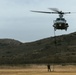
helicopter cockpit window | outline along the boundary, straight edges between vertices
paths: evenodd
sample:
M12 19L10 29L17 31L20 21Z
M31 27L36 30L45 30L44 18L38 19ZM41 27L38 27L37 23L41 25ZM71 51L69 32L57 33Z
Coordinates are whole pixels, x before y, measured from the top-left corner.
M65 22L65 19L63 18L58 18L55 20L64 20Z
M57 18L56 21L61 21L59 20L64 21L66 22L67 21L63 18Z
M60 19L65 21L65 19L63 18Z
M58 21L61 19L59 18L55 19Z
M60 18L55 19L58 20L60 20Z

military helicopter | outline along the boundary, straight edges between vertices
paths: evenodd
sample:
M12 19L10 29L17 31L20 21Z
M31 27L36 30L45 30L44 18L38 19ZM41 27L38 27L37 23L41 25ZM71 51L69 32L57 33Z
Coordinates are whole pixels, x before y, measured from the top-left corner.
M66 20L65 19L64 17L63 19L64 14L70 14L72 12L66 12L60 11L56 8L48 8L53 11L55 12L51 12L41 11L37 11L31 10L31 12L43 13L50 14L59 14L59 17L55 19L57 20L54 20L54 22L53 26L55 31L58 29L59 30L66 30L67 32L67 29L69 26Z

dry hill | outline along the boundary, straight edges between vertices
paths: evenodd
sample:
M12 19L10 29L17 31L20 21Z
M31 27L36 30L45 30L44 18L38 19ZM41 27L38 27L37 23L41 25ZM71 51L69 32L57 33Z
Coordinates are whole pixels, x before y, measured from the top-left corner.
M76 32L70 34L64 35L53 37L51 37L35 41L36 42L23 43L19 41L12 39L0 39L0 62L1 66L3 64L9 64L7 65L12 64L23 64L34 63L38 64L36 63L59 63L57 64L62 63L76 63Z

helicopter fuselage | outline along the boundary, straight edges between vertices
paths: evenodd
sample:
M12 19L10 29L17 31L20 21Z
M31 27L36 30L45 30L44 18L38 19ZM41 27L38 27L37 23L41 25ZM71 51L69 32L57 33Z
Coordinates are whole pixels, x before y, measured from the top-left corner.
M65 30L63 29L67 30L68 26L69 28L68 24L64 18L56 18L58 19L54 20L54 25L53 26L56 31L56 29Z

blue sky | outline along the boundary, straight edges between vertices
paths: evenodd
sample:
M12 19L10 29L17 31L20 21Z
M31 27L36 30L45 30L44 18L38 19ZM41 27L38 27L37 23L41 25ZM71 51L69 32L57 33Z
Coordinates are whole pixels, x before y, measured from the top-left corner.
M50 11L52 11L47 8L58 8L60 10L67 11L76 12L76 0L0 0L0 38L9 38L18 40L22 42L30 42L45 38L49 37L54 36L54 30L52 26L53 24L53 20L54 20L59 16L57 15L47 14L43 14L30 12L30 10L35 10ZM76 14L68 14L70 15L66 15L64 16L68 23L69 23L69 27L67 31L67 32L63 30L64 31L58 30L56 31L56 35L68 34L69 33L75 32L76 28Z

